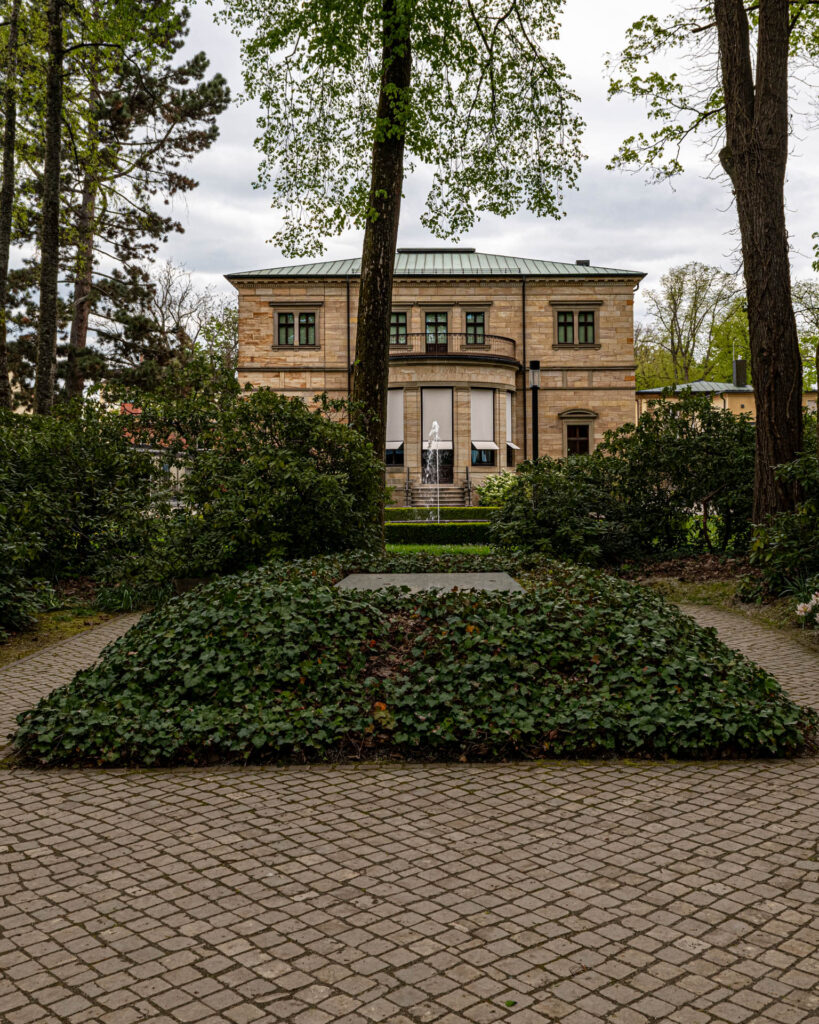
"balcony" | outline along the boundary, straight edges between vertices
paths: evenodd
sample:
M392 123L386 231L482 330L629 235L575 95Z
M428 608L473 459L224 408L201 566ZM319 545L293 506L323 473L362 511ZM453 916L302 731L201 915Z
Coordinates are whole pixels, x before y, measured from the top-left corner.
M520 365L515 353L515 340L507 337L487 334L481 336L476 340L475 336L460 332L430 332L423 333L409 333L401 337L400 343L391 341L389 353L391 361L436 360L498 362L516 366Z

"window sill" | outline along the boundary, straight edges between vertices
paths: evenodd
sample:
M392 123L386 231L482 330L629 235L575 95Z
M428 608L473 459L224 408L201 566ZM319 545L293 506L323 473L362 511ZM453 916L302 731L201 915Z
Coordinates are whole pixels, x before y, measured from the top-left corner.
M591 344L583 344L574 343L570 344L552 344L552 350L584 351L589 350L598 350L603 346L599 343Z
M321 347L320 345L280 345L275 343L270 347L274 350L279 351L320 351Z

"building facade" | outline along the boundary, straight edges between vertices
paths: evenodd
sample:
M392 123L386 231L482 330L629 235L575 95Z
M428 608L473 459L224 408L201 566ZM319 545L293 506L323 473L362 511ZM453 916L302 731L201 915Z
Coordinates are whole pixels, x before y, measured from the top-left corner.
M480 254L471 249L398 249L396 260L391 327L386 461L388 486L410 490L433 478L443 485L463 489L467 501L475 485L531 456L591 452L605 431L635 419L633 298L643 273L591 266L587 260L571 264ZM310 400L321 391L334 398L348 396L354 371L360 261L351 259L282 267L226 275L239 294L239 381Z

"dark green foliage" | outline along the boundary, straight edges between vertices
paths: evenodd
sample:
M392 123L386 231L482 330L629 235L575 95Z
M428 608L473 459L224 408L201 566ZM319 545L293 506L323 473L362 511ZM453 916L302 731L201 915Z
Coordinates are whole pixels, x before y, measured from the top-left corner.
M801 751L816 727L816 714L792 704L772 678L651 592L599 573L523 555L506 558L407 556L393 558L356 553L274 565L211 584L152 613L108 649L97 667L87 670L18 718L17 752L31 764L143 765L205 763L215 760L327 759L392 752L411 757L523 757L598 755L693 757L787 755ZM330 585L350 571L474 570L509 568L528 588L521 594L429 593L411 596L393 591L361 594L338 591Z
M164 515L148 547L134 551L110 567L100 602L108 610L151 605L171 593L173 578L213 577L260 565L270 559L371 547L378 543L374 511L383 501L382 467L361 435L331 418L332 409L328 404L312 410L299 400L286 398L267 389L242 392L235 388L218 388L213 393L208 385L201 391L185 387L173 402L162 388L145 398L142 414L134 418L133 435L144 441L163 437L166 460L183 468L179 494L180 506Z
M51 416L0 414L0 528L4 549L9 545L16 549L15 565L24 577L55 579L78 575L89 576L124 550L131 550L145 543L155 529L147 513L156 505L160 475L152 457L136 449L126 435L122 416L92 402L61 407Z
M491 514L497 510L497 506L464 507L452 506L442 506L439 510L435 507L388 507L385 511L385 521L390 522L424 522L437 518L439 512L441 522L456 522L460 521L479 522L489 521Z
M750 418L714 408L707 397L686 393L679 401L661 400L634 423L609 432L591 456L526 463L520 468L492 528L492 540L506 547L523 547L589 564L613 564L623 559L684 550L742 550L748 542L753 495L754 427Z
M487 543L489 535L489 524L481 522L453 522L391 523L385 524L385 536L387 543L404 544L472 544Z
M779 474L782 478L799 484L802 497L794 512L776 514L755 529L750 548L750 562L761 570L762 584L753 594L750 587L745 587L744 596L774 596L787 593L801 594L814 577L819 577L819 464L815 450L811 450L792 463L780 468Z

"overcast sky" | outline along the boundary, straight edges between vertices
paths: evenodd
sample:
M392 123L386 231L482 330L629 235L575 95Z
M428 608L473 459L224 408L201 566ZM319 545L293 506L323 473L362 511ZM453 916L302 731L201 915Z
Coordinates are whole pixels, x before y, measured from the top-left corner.
M735 216L723 179L710 180L706 154L694 148L687 149L686 173L673 184L648 185L643 176L604 170L618 143L643 125L643 108L623 98L608 103L603 65L606 53L617 48L629 23L648 10L658 14L674 5L666 0L567 0L559 47L581 100L581 112L587 124L583 147L588 156L579 181L579 190L568 194L562 221L539 219L525 212L507 220L487 216L459 244L490 253L567 261L585 257L598 265L647 271L643 288L656 286L659 277L668 267L695 259L734 270L737 266ZM185 235L172 237L161 255L184 264L202 285L209 284L233 292L221 275L233 271L273 266L288 262L268 240L279 223L264 192L251 188L258 159L254 150L255 110L251 105L234 105L220 119L221 136L210 150L193 161L192 172L201 185L175 211L185 228ZM811 274L812 232L819 229L819 192L816 169L819 152L819 131L794 142L786 194L795 276ZM235 96L242 90L238 41L222 26L214 24L211 9L200 2L194 6L188 48L207 52L213 69L227 76ZM447 245L429 235L418 222L429 180L420 173L406 182L399 245ZM360 256L361 235L353 232L328 240L326 258Z

